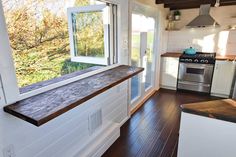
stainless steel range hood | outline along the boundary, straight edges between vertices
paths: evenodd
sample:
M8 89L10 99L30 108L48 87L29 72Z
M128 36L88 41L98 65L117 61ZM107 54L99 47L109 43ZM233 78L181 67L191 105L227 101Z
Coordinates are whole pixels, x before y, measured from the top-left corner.
M205 5L201 5L200 8L199 16L198 16L187 25L187 27L207 27L212 26L216 27L217 26L221 26L210 16L209 12L210 14L210 9L211 5L209 4L203 4Z

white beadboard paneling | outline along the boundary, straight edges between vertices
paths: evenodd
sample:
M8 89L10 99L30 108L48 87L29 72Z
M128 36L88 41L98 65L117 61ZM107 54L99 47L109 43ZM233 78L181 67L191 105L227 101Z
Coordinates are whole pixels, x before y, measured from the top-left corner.
M82 143L86 141L89 137L88 128L88 116L90 112L101 107L104 112L105 120L117 121L117 119L122 120L127 117L127 107L128 103L127 94L127 85L128 87L127 81L116 86L101 94L95 97L53 120L40 127L36 127L22 120L1 111L0 112L0 147L1 149L10 144L14 144L16 154L20 157L33 157L35 154L40 152L44 154L52 155L55 150L59 149L63 146L59 143L64 143L65 147L69 145L67 140L73 140L73 135L77 135L76 139ZM51 149L46 149L50 146L53 151L48 151Z

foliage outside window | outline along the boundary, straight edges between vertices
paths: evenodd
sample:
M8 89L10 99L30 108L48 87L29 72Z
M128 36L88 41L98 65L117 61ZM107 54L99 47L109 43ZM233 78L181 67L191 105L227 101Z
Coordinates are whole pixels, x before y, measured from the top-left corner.
M55 0L2 0L3 6L10 42L12 49L18 83L20 88L59 77L68 74L97 65L92 64L75 62L71 61L67 14L67 7L76 7L94 4L98 2L90 0L63 0L59 1ZM98 28L103 26L101 20L95 20L102 15L95 13L87 13L82 15L90 19L85 22L78 23L78 25L85 25L82 27L78 27L80 33L77 37L78 41L77 44L80 55L89 56L102 56L104 49L104 34ZM75 18L80 18L78 14Z
M73 14L74 21L76 21L76 30L75 35L77 40L76 41L77 51L76 55L84 56L99 57L104 57L104 41L103 20L102 13L100 12L91 12L87 13Z

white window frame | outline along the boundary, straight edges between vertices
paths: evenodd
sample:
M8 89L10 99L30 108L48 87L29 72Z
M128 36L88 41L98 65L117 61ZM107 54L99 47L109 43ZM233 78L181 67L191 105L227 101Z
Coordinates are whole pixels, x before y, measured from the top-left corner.
M0 73L2 80L3 91L6 104L3 105L3 106L14 103L32 96L48 91L65 85L82 79L96 74L111 69L120 65L119 63L127 64L123 55L123 51L127 52L127 48L122 46L123 44L129 37L124 34L127 34L126 29L126 23L125 19L121 19L122 15L126 15L125 12L122 12L122 8L127 6L126 0L119 0L120 2L113 0L109 0L105 1L101 0L101 1L110 3L117 6L116 11L117 14L115 16L117 24L112 27L116 29L116 35L113 42L117 46L112 48L117 50L110 58L110 62L115 64L90 72L86 73L82 75L75 77L46 86L20 95L15 69L9 37L5 18L2 3L0 0L0 34L1 38L0 55Z
M103 4L99 5L94 5L78 7L72 7L67 9L68 22L69 34L70 46L71 60L75 62L88 63L92 64L107 65L113 64L110 59L115 52L114 53L113 43L112 43L114 34L113 29L113 19L114 21L112 14L113 16L113 9L112 5L106 4ZM75 39L73 29L74 31L73 20L73 14L80 13L84 13L88 12L102 12L104 17L106 15L111 18L102 20L107 22L105 23L104 24L104 57L98 57L80 56L79 53L81 52L77 52L75 43Z

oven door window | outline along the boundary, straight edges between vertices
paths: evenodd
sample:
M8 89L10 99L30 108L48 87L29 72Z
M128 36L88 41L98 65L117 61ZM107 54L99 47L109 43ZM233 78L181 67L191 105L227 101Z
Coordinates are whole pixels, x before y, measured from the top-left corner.
M194 68L187 68L186 71L187 74L191 74L202 75L204 74L204 69Z

